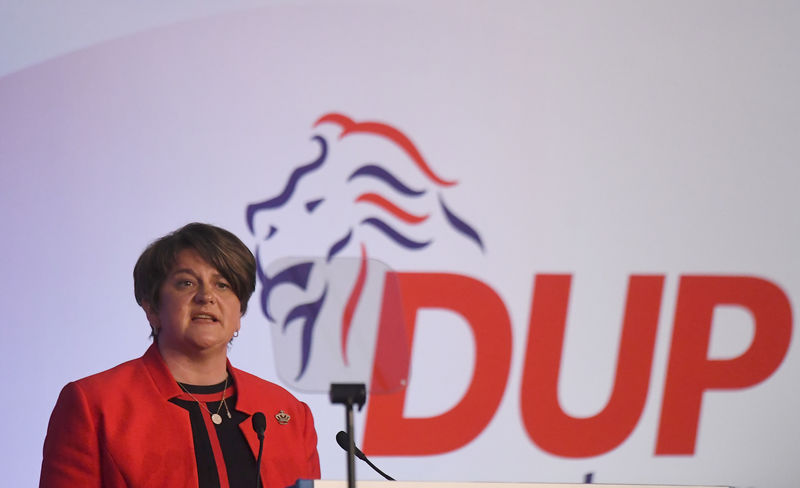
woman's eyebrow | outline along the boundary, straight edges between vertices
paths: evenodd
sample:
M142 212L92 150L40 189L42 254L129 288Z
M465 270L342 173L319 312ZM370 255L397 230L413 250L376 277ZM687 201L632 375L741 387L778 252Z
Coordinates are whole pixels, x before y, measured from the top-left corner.
M192 269L188 268L181 268L171 272L170 275L177 275L183 273L191 275L196 277L200 275ZM211 278L217 279L228 280L219 272L217 271L212 274Z
M192 269L186 268L182 268L180 269L179 269L172 271L172 274L186 273L191 274L196 274Z

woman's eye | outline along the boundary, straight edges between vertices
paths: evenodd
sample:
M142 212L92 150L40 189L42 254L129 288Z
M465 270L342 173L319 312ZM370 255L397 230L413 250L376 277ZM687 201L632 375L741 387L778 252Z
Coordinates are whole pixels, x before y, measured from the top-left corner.
M230 285L226 283L222 282L218 283L218 285L219 289L226 289L230 288Z
M179 280L177 283L178 286L184 288L191 287L193 283L189 280Z

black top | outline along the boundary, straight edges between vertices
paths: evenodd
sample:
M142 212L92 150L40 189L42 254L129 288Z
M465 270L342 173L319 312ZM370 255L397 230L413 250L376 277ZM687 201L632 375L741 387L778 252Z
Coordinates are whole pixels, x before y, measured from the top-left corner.
M183 396L172 398L171 402L187 410L192 432L199 483L199 488L220 488L225 485L221 470L226 471L228 484L232 488L256 486L256 460L239 425L249 419L249 415L235 410L236 398L235 386L230 385L230 376L227 382L229 386L225 390L225 404L221 403L223 390L226 385L226 381L211 386L201 386L178 383L184 391ZM211 420L210 415L217 412L222 418L222 422L216 426ZM241 428L251 428L248 424ZM204 408L198 402L204 402ZM231 418L227 418L229 410ZM192 397L185 392L191 393Z

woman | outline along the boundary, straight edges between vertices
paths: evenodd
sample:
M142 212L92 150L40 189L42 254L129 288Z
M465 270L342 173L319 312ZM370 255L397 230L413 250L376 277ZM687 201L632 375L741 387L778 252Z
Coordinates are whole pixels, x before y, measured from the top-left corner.
M152 330L153 343L141 358L129 361L109 370L68 384L61 392L51 417L45 442L40 487L255 487L259 442L249 417L262 411L268 420L260 475L264 486L283 488L302 478L320 478L316 434L310 409L281 387L234 368L227 360L227 346L238 333L241 319L255 286L255 257L234 234L212 225L192 223L152 243L139 258L134 269L134 291L137 302L144 310Z

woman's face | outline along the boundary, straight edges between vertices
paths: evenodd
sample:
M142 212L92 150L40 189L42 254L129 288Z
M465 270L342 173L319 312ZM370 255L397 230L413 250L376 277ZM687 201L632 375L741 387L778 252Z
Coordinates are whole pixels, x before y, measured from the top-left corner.
M160 289L160 306L158 311L153 310L148 304L145 308L150 325L158 329L158 343L160 349L191 356L197 353L216 352L227 353L227 345L233 336L240 328L241 310L241 303L226 279L211 265L202 258L192 249L184 249L178 253L174 266L170 271Z

